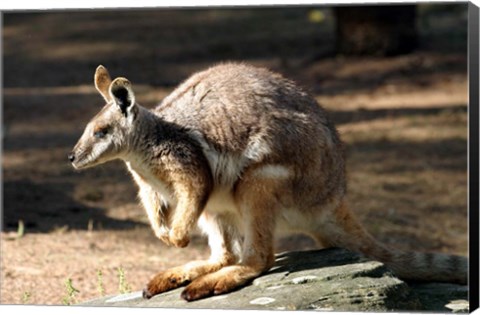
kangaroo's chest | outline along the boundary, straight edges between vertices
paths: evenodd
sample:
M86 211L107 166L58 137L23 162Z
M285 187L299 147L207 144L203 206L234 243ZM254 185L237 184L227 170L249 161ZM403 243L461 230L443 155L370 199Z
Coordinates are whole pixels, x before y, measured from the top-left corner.
M133 167L130 162L126 162L127 167L132 175L133 178L140 188L144 187L146 185L150 187L150 189L160 194L163 198L168 204L174 206L178 203L174 192L166 182L156 176L148 170L140 167Z

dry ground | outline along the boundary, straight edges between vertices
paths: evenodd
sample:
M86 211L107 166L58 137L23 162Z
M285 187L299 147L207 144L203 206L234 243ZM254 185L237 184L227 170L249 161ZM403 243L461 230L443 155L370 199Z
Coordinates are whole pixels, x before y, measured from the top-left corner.
M1 304L61 304L66 295L65 280L70 278L77 289L76 302L98 297L102 286L106 295L119 293L119 267L123 270L130 290L140 290L153 273L191 260L209 256L206 241L197 234L187 249L168 248L155 238L136 199L136 189L122 163L116 162L82 172L74 172L66 158L88 120L103 104L92 85L93 72L97 64L103 63L116 75L125 75L134 82L140 103L148 107L154 106L182 79L192 72L225 59L240 59L279 70L310 90L330 112L348 148L349 195L358 216L378 239L396 248L467 254L467 93L466 54L461 40L464 17L460 11L454 20L458 29L449 24L450 15L438 15L442 23L431 23L425 16L422 36L427 39L419 51L410 55L388 58L315 58L320 46L327 51L331 48L332 17L326 12L323 26L308 23L308 9L290 11L267 10L258 16L245 9L234 13L213 11L163 12L153 14L147 11L114 13L100 12L4 15L3 167L3 215L1 239ZM278 250L311 248L310 240L296 236L278 241ZM444 52L432 48L438 35L451 34L450 45ZM25 233L19 237L17 232L20 220L24 223Z

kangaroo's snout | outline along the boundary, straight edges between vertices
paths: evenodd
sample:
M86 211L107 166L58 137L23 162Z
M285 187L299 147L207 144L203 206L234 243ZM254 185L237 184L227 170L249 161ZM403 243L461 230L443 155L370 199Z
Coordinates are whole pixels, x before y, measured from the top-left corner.
M70 162L74 162L75 158L75 156L74 152L70 152L68 155L68 159Z

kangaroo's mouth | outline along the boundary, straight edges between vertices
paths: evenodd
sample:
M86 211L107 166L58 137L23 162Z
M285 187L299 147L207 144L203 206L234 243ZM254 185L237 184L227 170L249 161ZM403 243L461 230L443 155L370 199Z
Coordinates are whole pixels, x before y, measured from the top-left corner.
M97 165L102 164L102 162L98 161L91 161L90 159L86 158L84 159L74 161L71 163L74 168L74 169L79 170L90 168Z
M83 168L77 164L78 163L72 162L71 164L74 169L79 170Z
M74 169L78 170L83 169L89 167L85 164L87 163L82 163L79 161L73 161L75 162L71 162L71 166L72 165Z
M68 156L68 160L70 161L72 166L77 170L83 169L94 165L88 165L94 163L89 163L89 161L88 155L85 151L75 152L77 151L72 151Z

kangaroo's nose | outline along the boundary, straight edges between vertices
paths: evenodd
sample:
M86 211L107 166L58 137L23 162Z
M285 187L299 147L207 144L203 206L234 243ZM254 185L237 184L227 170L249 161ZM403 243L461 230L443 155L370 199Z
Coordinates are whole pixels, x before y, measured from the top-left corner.
M68 156L69 161L72 162L75 160L75 155L72 151Z

